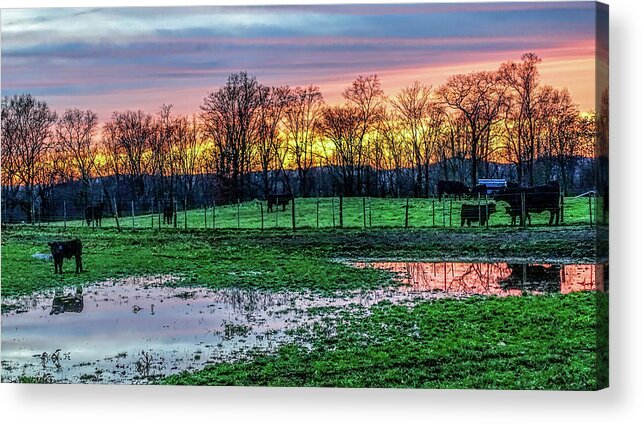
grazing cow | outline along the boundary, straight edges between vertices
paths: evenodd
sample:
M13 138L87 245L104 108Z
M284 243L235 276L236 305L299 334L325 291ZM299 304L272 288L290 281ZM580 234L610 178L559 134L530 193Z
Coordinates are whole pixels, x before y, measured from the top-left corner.
M516 210L521 212L519 213L521 225L522 194L523 192L525 212L528 217L530 223L530 213L541 213L546 211L550 211L549 225L553 225L553 221L555 221L555 225L559 225L559 216L560 208L559 204L560 194L560 188L558 182L552 181L544 185L536 186L527 188L510 186L500 190L495 195L495 200L507 202L510 206L510 210L509 215L513 213L517 214Z
M521 208L517 209L513 209L513 206L509 206L505 208L506 212L511 218L511 226L517 225L516 224L517 217L519 217L520 221L520 225L521 223ZM529 225L531 224L531 219L530 214L527 213L526 215Z
M81 287L77 287L74 294L65 294L64 291L59 289L55 292L50 313L50 315L56 315L68 312L81 313L84 308L83 292Z
M163 224L172 224L173 220L174 210L172 203L165 203L163 209Z
M268 212L272 212L274 205L278 206L282 206L282 210L285 211L286 206L294 197L290 194L275 194L267 196L267 200Z
M480 195L486 195L488 192L488 188L486 184L479 184L477 185L471 189L471 195L473 195L475 196L479 194Z
M67 241L55 241L48 243L50 247L55 269L53 273L63 273L62 269L63 259L68 259L75 258L76 268L76 273L83 272L82 263L82 242L78 239Z
M437 184L437 189L439 200L440 202L443 194L447 194L457 196L461 200L462 196L470 193L470 189L464 184L458 181L454 181L440 180Z
M105 203L103 202L98 203L98 204L86 207L85 212L85 216L88 226L92 224L93 220L96 226L101 226L101 222L104 213Z
M472 222L479 222L481 226L485 226L491 215L496 212L496 205L493 203L489 203L486 208L486 205L468 204L462 204L461 213L461 224L462 228L466 223L469 227Z

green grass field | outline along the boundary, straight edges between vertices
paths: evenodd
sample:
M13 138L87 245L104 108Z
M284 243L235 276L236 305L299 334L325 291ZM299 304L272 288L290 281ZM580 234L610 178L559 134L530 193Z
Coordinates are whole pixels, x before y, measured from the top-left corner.
M11 226L2 231L2 296L12 296L60 286L89 283L114 277L169 273L183 275L185 284L224 287L262 288L276 290L317 290L326 292L345 289L377 287L390 281L388 275L371 270L358 270L336 261L335 258L358 258L369 257L405 260L422 259L445 260L482 260L506 257L525 260L531 258L588 261L595 256L594 230L587 227L486 228L364 229L304 229L294 232L288 229L264 231L249 230L155 229L124 230L120 232L113 228L94 229L85 227L53 227ZM66 262L64 275L53 274L53 263L32 258L33 253L48 253L48 241L80 238L83 243L83 261L86 272L75 275L72 262Z
M316 229L316 199L297 200L297 216L303 216L296 232L286 226L290 214L279 212L280 229L272 229L267 223L275 223L276 214L271 214L262 232L256 202L241 204L241 221L254 229L211 229L211 213L205 230L203 210L187 212L188 227L151 229L151 216L137 218L136 230L127 227L127 219L122 220L123 231L117 231L108 218L101 229L70 225L8 226L2 230L2 298L8 298L63 286L85 285L117 277L172 274L183 278L174 284L215 288L237 287L249 290L300 291L328 295L356 289L369 290L397 283L387 271L354 268L339 259L383 258L387 260L496 260L589 262L595 259L595 228L582 224L583 199L575 199L566 209L566 225L551 227L542 224L549 218L543 214L533 227L508 227L505 214L494 214L491 228L469 228L413 227L413 220L432 219L431 201L412 200L409 217L411 228L403 228L405 200L372 199L372 228L363 228L362 199L346 199L346 228L332 228L332 216L320 215L320 223L330 228ZM414 305L392 305L386 300L371 308L357 306L332 311L319 322L298 329L293 343L284 346L272 355L259 355L168 377L158 382L169 384L461 388L540 389L590 390L604 386L607 341L595 323L607 308L608 296L593 292L502 298L476 297L466 300L420 301ZM65 275L55 275L52 262L33 259L31 254L48 252L47 242L78 237L83 241L85 273L73 274L73 261L65 261ZM217 226L236 226L236 205L217 208Z
M560 295L490 298L477 297L464 300L450 299L420 303L412 307L394 305L384 301L367 311L360 307L342 311L335 321L317 324L301 331L298 337L312 344L311 351L296 344L286 345L274 355L260 355L252 360L214 365L193 373L184 373L164 378L162 384L278 386L385 387L459 389L487 389L594 390L604 385L604 369L598 369L597 363L608 363L608 357L598 357L598 351L605 356L608 341L598 335L595 324L599 311L608 310L607 297L602 293L586 292Z
M182 210L179 204L177 215L177 227L184 228L187 220L187 228L256 229L292 228L292 209L289 203L285 209L268 213L266 203L256 200L236 204L196 209ZM344 198L343 213L343 227L348 228L380 227L387 228L402 228L406 226L406 199L376 198L365 198L365 221L364 217L364 198L360 197ZM461 203L470 203L477 204L477 200L454 200L446 199L441 202L435 199L415 198L408 200L408 226L416 228L431 227L460 227ZM296 198L295 203L295 224L297 228L331 228L340 226L339 198ZM565 198L564 203L563 225L587 225L595 220L594 202L592 198L590 212L588 197L581 198ZM135 215L133 220L130 212L121 212L120 224L121 228L149 228L158 226L158 216L149 214ZM497 202L497 212L491 215L489 226L510 226L512 219L505 213L506 203ZM548 225L549 213L531 214L532 226ZM83 220L71 219L65 225L72 227L87 225ZM105 218L102 223L102 227L116 227L116 221L112 218ZM41 225L61 226L65 224L60 221ZM261 218L261 203L263 203L263 224ZM485 206L485 199L480 199L480 204Z

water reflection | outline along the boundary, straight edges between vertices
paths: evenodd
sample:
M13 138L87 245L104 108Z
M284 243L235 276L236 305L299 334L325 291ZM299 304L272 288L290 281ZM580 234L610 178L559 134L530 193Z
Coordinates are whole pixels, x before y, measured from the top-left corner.
M507 296L512 295L520 295L524 292L537 293L569 292L589 290L608 291L608 283L604 284L608 277L608 264L575 264L569 265L543 264L483 263L434 262L357 262L355 266L364 268L369 267L391 271L397 274L404 284L405 290L440 291L456 295L469 295L473 294Z
M476 294L519 295L526 291L536 293L607 289L608 267L604 265L573 265L492 263L363 262L352 265L390 270L399 274L405 285L386 287L375 290L359 290L326 297L307 292L272 292L236 289L213 290L200 287L172 287L173 276L132 277L102 282L80 289L71 288L40 293L30 297L3 299L2 319L2 381L15 381L22 376L45 376L53 382L89 382L126 383L145 382L157 376L201 368L209 363L239 359L257 351L270 352L287 342L295 341L305 346L308 341L295 338L297 328L334 314L333 307L340 309L353 305L369 307L383 300L398 304L420 300L470 296Z
M63 289L57 289L54 295L50 312L50 315L56 315L66 313L81 313L84 308L84 304L83 291L81 287L77 287L74 293L66 294Z

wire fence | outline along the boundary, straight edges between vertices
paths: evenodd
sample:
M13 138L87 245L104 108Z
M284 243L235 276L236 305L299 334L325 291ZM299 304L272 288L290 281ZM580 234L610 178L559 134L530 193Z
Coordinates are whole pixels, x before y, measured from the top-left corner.
M83 208L76 208L69 202L49 202L50 212L45 214L37 206L33 206L31 221L13 219L3 206L2 225L23 225L71 228L83 227L128 229L243 229L266 230L273 229L362 228L482 227L521 226L543 226L551 223L559 225L594 225L604 219L600 209L601 199L591 192L577 197L560 197L557 207L541 210L529 204L529 199L522 194L513 194L519 198L498 200L488 195L479 195L460 199L455 197L400 198L345 197L285 198L280 204L270 205L264 200L238 201L232 204L218 205L214 203L192 208L185 202L117 202L113 200Z

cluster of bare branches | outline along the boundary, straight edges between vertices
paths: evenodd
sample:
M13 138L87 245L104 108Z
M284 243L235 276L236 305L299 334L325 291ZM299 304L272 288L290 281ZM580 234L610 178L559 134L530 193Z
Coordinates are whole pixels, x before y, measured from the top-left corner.
M542 59L530 52L519 62L505 62L497 70L454 75L437 89L418 82L401 89L395 96L386 96L377 75L359 76L343 93L344 102L327 106L318 87L267 87L245 72L231 74L224 85L206 95L198 113L187 117L172 113L172 105L163 105L155 115L141 111L117 111L99 128L98 116L90 110L68 109L59 117L47 104L27 94L2 98L2 184L6 194L30 215L34 197L45 203L48 189L63 181L77 180L83 184L77 200L81 204L92 203L98 179L109 177L115 181L115 191L128 190L133 201L149 195L157 201L174 201L179 194L186 200L193 195L198 175L213 175L216 179L202 191L228 199L242 198L252 187L251 174L260 174L260 190L264 196L283 189L304 196L314 195L315 185L312 170L323 166L335 192L345 195L398 195L405 186L417 196L431 194L431 172L439 172L439 177L475 184L479 176L489 176L491 163L513 164L519 184L535 184L538 180L559 179L565 189L572 180L578 158L594 156L595 124L594 113L581 114L568 91L541 84L537 67ZM98 192L109 195L105 185Z

